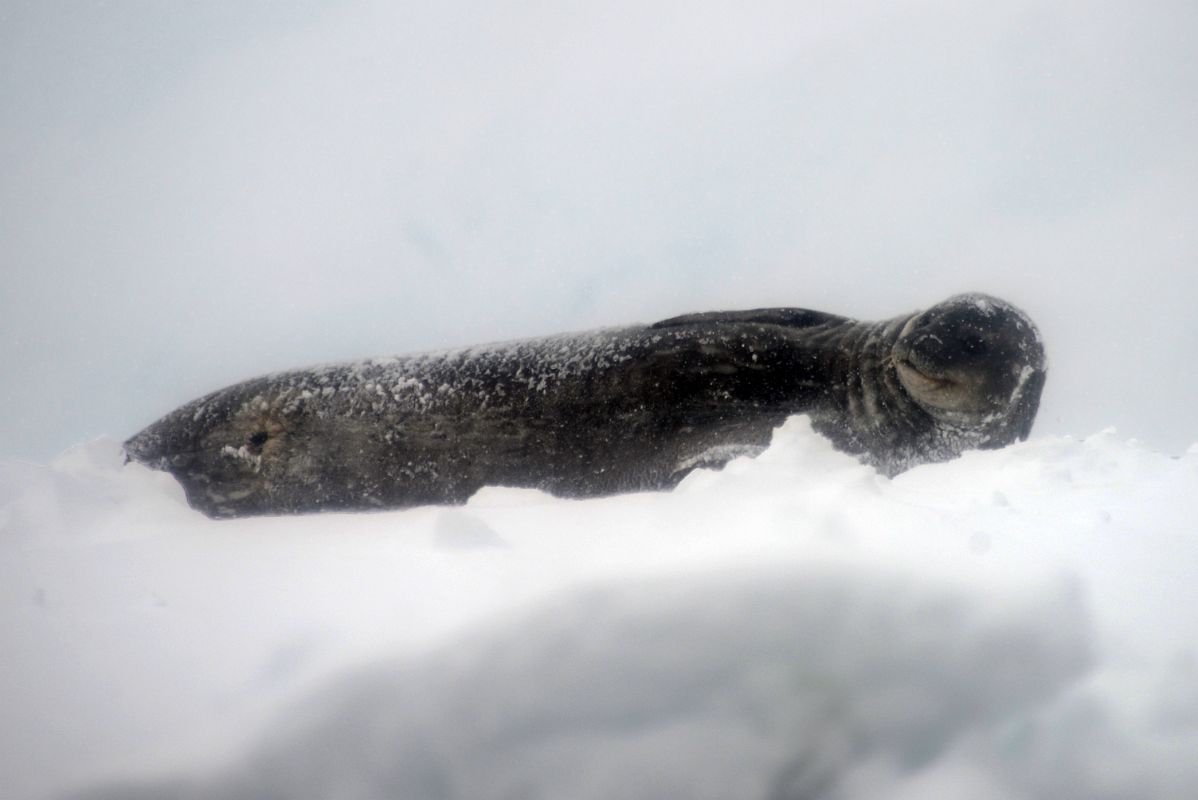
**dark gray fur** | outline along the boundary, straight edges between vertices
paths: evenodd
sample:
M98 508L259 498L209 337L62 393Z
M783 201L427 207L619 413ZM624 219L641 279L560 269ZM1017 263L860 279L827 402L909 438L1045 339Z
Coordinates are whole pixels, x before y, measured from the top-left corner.
M694 466L713 466L768 445L771 431L790 414L809 413L814 427L838 448L892 475L916 464L951 459L967 449L1000 447L1029 435L1046 374L1043 348L1033 323L1021 312L995 297L960 295L925 311L871 324L798 308L693 314L656 323L389 359L380 359L273 374L237 384L180 407L126 442L129 457L177 476L193 506L214 517L462 503L483 485L534 487L569 498L673 487Z

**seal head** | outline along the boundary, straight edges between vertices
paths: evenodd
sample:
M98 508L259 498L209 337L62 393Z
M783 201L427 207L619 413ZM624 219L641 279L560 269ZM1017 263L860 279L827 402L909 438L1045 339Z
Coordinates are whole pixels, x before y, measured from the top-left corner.
M1007 302L984 294L961 294L911 317L902 329L892 351L897 377L911 399L934 419L949 427L988 431L991 437L978 446L998 446L1027 437L1034 421L1046 375L1046 359L1041 338L1034 324L1024 313Z
M185 487L190 504L214 516L234 516L290 510L302 498L303 507L318 509L332 487L368 494L353 476L371 474L353 466L364 464L369 437L349 437L354 420L320 415L308 397L286 384L258 378L203 397L168 414L125 443L127 456L148 466L173 473Z

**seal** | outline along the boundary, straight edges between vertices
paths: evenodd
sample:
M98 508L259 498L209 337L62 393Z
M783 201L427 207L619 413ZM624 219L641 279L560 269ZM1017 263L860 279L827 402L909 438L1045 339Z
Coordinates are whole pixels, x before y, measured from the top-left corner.
M529 486L568 498L673 487L694 467L721 465L737 455L757 453L768 444L772 430L789 415L803 413L839 449L891 476L920 463L948 460L969 449L1002 447L1030 434L1047 372L1042 339L1029 317L1007 302L981 294L964 294L918 312L871 324L808 309L780 308L684 315L659 322L395 358L378 359L272 374L236 384L182 406L126 441L129 458L175 475L192 506L213 517L392 508L463 502L484 485Z

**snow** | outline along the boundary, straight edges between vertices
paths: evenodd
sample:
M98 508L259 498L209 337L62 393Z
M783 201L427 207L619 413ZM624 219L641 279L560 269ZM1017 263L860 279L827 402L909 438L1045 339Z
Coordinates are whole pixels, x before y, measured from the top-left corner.
M1198 773L1198 447L1172 458L1106 431L1084 439L1043 438L885 477L833 449L799 416L779 428L765 453L690 475L676 490L571 502L528 490L487 487L464 506L378 513L211 521L188 508L173 478L124 461L118 443L102 439L77 447L49 465L0 462L0 708L5 709L0 764L5 797L127 797L468 798L994 798L1189 798Z

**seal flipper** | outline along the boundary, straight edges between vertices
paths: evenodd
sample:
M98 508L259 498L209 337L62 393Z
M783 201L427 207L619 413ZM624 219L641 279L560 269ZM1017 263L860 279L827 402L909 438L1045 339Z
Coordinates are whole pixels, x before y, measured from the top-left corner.
M799 308L763 308L740 311L705 312L676 316L650 325L649 329L661 329L696 324L726 324L749 323L768 324L802 328L814 327L826 324L837 324L847 322L848 318L823 312Z

